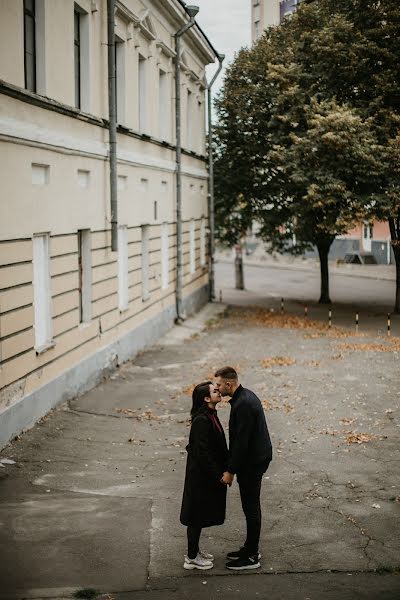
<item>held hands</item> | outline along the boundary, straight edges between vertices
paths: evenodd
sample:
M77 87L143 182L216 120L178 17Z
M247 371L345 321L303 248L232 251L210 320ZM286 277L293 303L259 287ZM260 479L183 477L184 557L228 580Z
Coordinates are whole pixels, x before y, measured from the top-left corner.
M225 472L224 472L222 477L220 481L222 484L230 486L232 485L234 479L234 475L227 471Z

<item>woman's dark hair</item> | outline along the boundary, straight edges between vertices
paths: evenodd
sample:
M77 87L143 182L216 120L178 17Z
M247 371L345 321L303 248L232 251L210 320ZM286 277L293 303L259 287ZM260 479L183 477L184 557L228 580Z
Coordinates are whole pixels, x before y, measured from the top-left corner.
M210 396L210 387L211 381L207 381L199 384L194 388L192 395L192 402L191 415L192 419L196 415L203 412L207 409L207 405L205 402L205 398Z

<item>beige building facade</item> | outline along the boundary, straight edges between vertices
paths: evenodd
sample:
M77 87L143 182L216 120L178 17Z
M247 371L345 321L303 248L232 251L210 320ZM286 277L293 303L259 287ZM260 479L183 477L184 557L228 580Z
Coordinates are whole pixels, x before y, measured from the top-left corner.
M59 403L95 385L105 372L129 358L172 326L176 313L176 190L175 179L174 34L189 18L179 0L117 0L115 13L117 125L118 251L111 251L108 108L107 0L0 0L0 167L2 180L0 211L0 447ZM208 300L207 244L207 180L205 134L205 66L215 60L215 50L197 25L183 36L181 53L183 230L183 298L188 314Z
M252 42L254 42L263 34L264 30L272 26L278 25L284 17L290 16L296 9L302 0L251 0L251 12L252 26L251 30L252 38Z

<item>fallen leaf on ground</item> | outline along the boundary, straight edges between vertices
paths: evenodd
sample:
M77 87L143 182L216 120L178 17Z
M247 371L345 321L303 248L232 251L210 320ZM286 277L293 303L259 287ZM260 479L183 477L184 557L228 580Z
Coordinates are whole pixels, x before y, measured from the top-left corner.
M139 415L135 415L135 417L138 421L149 420L159 420L160 418L159 416L155 414L149 409Z
M346 424L351 424L353 423L355 419L353 418L342 418L344 419L340 419L340 423L344 424L348 425Z
M260 361L260 364L265 368L269 368L275 366L289 366L295 364L296 362L295 360L289 357L281 356L276 356L274 357L266 358Z
M245 321L250 324L287 329L298 329L314 331L306 337L317 337L326 336L332 338L337 338L355 336L354 332L335 326L329 327L327 322L318 321L285 313L278 313L262 307L231 307L225 315L233 320L238 320L241 324ZM224 321L221 320L215 325L220 326L224 326Z
M346 437L345 437L347 445L348 444L356 443L359 444L366 443L371 441L377 439L377 436L371 434L363 433L359 433L348 431L350 432L346 432Z
M338 347L344 350L352 351L375 352L387 353L388 352L400 352L400 338L393 338L387 343L342 343L338 344Z
M193 384L183 389L182 390L182 394L189 396L192 396L193 391L197 384Z

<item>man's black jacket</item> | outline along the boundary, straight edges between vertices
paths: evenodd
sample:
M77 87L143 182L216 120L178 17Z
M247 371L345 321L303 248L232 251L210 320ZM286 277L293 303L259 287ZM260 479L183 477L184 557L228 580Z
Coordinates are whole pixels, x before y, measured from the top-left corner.
M230 446L229 450L228 471L233 474L255 467L265 465L266 467L272 458L272 447L263 408L259 399L253 392L239 385L230 401L231 409L229 424L229 436Z

